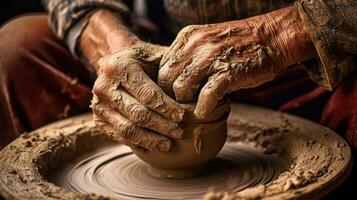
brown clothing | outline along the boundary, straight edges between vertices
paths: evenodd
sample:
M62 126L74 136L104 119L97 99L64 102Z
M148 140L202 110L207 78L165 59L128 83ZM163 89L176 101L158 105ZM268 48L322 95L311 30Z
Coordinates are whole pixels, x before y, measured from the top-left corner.
M345 77L357 68L357 0L301 0L296 3L298 11L306 29L309 33L317 51L320 59L319 63L315 65L310 65L306 68L309 73L311 78L323 87L331 90L337 87Z

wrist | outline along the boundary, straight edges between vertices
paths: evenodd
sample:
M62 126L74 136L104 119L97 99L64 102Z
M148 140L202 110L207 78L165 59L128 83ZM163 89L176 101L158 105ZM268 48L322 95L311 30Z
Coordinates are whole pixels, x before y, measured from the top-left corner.
M111 11L102 9L95 12L89 19L88 23L81 36L80 41L80 47L83 54L92 66L96 68L97 62L100 58L104 56L121 50L127 47L135 44L140 41L137 36L131 33L129 29L123 20L118 16L114 15Z
M265 26L265 30L269 31L270 38L271 46L279 52L278 59L281 66L284 67L312 58L315 54L315 49L313 44L308 33L304 30L302 22L294 6L291 6L286 8L280 9L264 15Z

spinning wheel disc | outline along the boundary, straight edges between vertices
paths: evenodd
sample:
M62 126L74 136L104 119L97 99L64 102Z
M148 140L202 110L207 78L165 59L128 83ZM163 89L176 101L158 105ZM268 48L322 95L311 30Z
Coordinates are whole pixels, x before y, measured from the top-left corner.
M0 153L0 193L4 198L13 199L104 199L104 195L110 198L120 197L124 199L145 197L150 198L175 199L180 198L200 198L211 189L217 192L224 192L221 196L227 196L244 199L249 198L280 199L305 199L322 197L338 186L348 175L350 171L352 158L350 150L346 142L334 132L310 121L286 114L256 107L237 104L233 104L231 114L228 120L229 141L216 159L211 161L208 172L195 178L184 180L156 179L148 175L147 166L133 156L126 147L111 142L97 130L91 120L91 115L80 116L54 123L22 136L3 149ZM147 180L151 185L145 183L141 180ZM97 189L93 190L93 183ZM272 153L267 155L262 153Z

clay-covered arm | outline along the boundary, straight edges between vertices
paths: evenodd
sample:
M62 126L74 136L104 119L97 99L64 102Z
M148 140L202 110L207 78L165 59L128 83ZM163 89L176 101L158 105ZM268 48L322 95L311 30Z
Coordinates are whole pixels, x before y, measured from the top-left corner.
M87 25L82 34L80 38L80 50L87 61L92 66L97 70L98 68L98 60L103 57L110 54L117 52L135 45L139 43L143 43L135 34L130 31L130 27L123 17L117 15L110 11L105 9L95 11L89 19Z
M316 49L318 53L318 57L319 63L314 66L308 66L306 69L313 80L314 80L321 86L330 90L334 89L343 79L353 71L357 69L357 0L298 0L295 5L297 9L305 30L309 33Z
M314 47L309 35L305 30L294 6L281 9L265 14L246 19L209 25L188 26L179 33L176 39L162 59L159 75L159 84L170 94L175 96L177 100L186 102L193 101L198 97L198 101L195 113L198 117L203 118L208 116L219 100L226 94L239 89L244 88L255 87L273 79L278 72L288 66L308 59L314 57L315 53Z
M94 121L101 130L114 140L132 146L139 146L146 149L156 151L169 151L171 144L170 138L179 139L182 135L182 131L177 122L181 121L184 112L180 105L165 94L155 83L158 72L159 62L166 47L150 44L139 40L130 30L130 13L122 0L44 0L44 4L48 11L51 26L55 34L61 39L65 41L72 52L79 57L84 59L96 71L98 76L93 87L93 94L92 107L94 115Z
M103 9L95 12L90 18L80 40L80 47L83 55L96 70L98 77L93 87L93 94L92 107L94 115L94 121L97 126L112 139L130 146L139 146L145 149L156 151L168 151L171 146L171 142L170 138L179 140L182 136L182 129L178 126L178 122L182 120L184 110L180 105L164 93L155 82L158 71L159 63L163 54L167 48L144 42L132 33L123 20L108 10Z

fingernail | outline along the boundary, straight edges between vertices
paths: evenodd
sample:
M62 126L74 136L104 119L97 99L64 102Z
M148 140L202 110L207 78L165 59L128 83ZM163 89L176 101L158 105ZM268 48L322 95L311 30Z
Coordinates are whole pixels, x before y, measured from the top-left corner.
M159 149L159 151L165 152L169 151L172 143L171 144L171 140L167 139L168 140L161 140L158 145Z
M169 137L173 138L174 139L181 139L183 135L183 130L180 128L176 128L178 129L175 129L169 133Z

